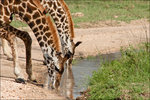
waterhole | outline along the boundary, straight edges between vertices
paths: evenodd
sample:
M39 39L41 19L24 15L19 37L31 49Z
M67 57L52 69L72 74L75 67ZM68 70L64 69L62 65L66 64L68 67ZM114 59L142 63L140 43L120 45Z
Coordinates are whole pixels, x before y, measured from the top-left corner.
M75 99L76 97L80 96L80 92L86 90L88 86L88 78L92 76L92 72L95 71L99 70L98 69L101 65L103 63L106 61L110 61L116 59L120 59L118 58L122 55L121 54L120 52L115 52L117 53L104 54L100 56L92 57L86 58L88 59L77 60L76 64L73 65L72 68L73 73L74 77L74 81L75 83L73 93Z

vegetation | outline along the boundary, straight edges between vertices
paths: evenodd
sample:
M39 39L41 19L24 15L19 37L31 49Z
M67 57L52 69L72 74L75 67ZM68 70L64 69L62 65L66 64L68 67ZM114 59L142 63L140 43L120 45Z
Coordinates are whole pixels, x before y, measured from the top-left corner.
M98 71L93 72L93 76L90 78L89 87L90 85L90 89L89 96L90 94L89 100L96 100L121 99L131 99L135 100L140 99L148 99L150 95L150 82L149 84L150 76L150 43L145 43L144 45L140 45L138 49L136 48L131 47L125 50L123 49L121 50L122 54L122 56L119 60L115 60L108 63L102 64Z
M149 14L150 7L149 3L150 1L134 0L75 0L66 0L67 3L71 11L71 13L75 13L80 12L84 14L85 15L81 17L73 16L73 20L75 24L76 27L78 23L85 22L93 22L109 20L123 21L128 22L132 20L135 20L143 18L148 18L150 17Z

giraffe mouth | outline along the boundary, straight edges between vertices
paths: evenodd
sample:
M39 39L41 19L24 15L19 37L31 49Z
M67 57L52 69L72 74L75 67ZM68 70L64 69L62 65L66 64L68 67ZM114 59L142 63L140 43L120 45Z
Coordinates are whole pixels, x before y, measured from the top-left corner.
M64 70L63 66L61 69L58 69L55 65L55 71L60 75L62 75L64 71Z

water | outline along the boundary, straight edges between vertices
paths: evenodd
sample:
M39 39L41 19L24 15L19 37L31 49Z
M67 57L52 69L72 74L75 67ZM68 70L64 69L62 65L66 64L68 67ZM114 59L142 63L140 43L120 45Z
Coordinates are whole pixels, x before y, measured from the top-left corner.
M102 63L102 61L110 61L116 59L118 59L119 58L121 54L118 52L116 53L114 53L101 55L101 57L97 56L99 57L96 57L88 59L84 59L77 62L77 64L73 65L72 68L75 82L74 91L74 98L78 97L79 95L80 97L80 92L86 90L87 88L88 81L88 77L91 77L92 76L92 72L98 70L98 69Z

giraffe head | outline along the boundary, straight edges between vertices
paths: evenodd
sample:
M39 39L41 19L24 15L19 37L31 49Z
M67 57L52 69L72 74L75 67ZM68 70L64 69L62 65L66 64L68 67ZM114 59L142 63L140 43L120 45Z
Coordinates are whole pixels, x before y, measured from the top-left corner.
M54 61L51 66L54 68L55 72L53 73L55 73L54 80L52 80L53 82L52 81L53 85L53 89L54 87L57 91L60 84L61 78L64 71L64 65L69 58L68 56L62 57L62 53L60 52L59 51L56 55L56 57L59 59L56 60L54 56L53 58L54 60L52 61Z
M77 47L83 42L79 41L75 43L73 40L73 38L71 38L68 36L70 38L64 37L68 39L64 39L66 40L66 43L61 44L63 45L62 49L64 50L62 50L64 55L70 57L68 58L72 58L74 56L76 47Z

